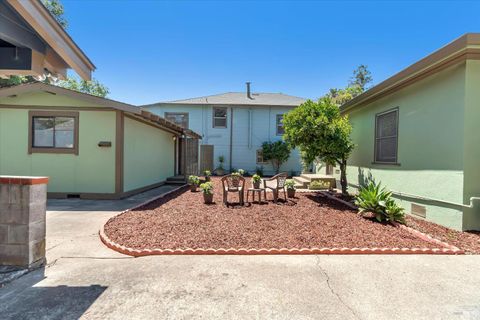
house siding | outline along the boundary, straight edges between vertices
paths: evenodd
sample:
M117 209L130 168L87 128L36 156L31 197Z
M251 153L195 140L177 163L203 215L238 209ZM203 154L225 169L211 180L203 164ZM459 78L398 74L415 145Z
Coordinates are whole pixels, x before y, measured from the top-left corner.
M472 183L464 184L464 167L473 166L471 155L464 152L464 125L468 116L465 112L466 67L463 62L371 103L360 105L348 114L353 127L352 138L356 146L348 162L347 177L353 191L365 177L372 177L390 190L432 199L438 199L458 204L464 203L464 192ZM374 164L374 135L376 114L397 107L399 111L398 148L398 165L386 165ZM409 213L412 202L426 207L426 219L457 229L465 229L463 210L460 205L449 205L427 200L420 200L396 194L395 196ZM478 124L478 105L476 105L475 118ZM473 133L473 125L467 133ZM339 172L335 169L335 174L339 179ZM471 143L478 143L477 138ZM474 151L480 154L478 148Z
M213 106L205 105L196 105L160 104L158 105L148 106L149 111L163 117L166 112L187 112L189 115L189 128L194 131L202 135L201 144L214 145L214 166L218 168L218 156L224 156L225 160L224 166L228 171L231 167L235 169L241 168L250 172L255 172L256 167L264 166L264 174L269 175L275 174L271 164L256 164L256 151L261 148L261 144L266 141L275 141L283 139L276 134L276 115L286 113L294 107L256 106L251 107L245 106L228 106L227 119L227 128L213 128ZM301 172L301 167L300 158L298 150L293 150L288 161L281 166L281 171L290 171ZM232 109L233 111L232 162L230 158L230 142Z
M28 154L28 133L29 129L28 106L44 106L43 110L61 110L57 106L67 107L92 106L72 99L60 97L47 93L30 93L14 98L4 98L0 100L0 104L9 104L8 108L0 106L0 175L21 175L44 176L50 177L48 188L48 192L73 193L115 193L115 169L113 165L115 161L115 111L97 111L79 110L79 154L62 154L40 153ZM112 148L99 148L97 145L99 141L112 141ZM16 104L18 109L13 108Z
M169 177L174 175L174 145L173 134L167 132L125 116L124 124L124 192L130 191L147 186L163 182Z

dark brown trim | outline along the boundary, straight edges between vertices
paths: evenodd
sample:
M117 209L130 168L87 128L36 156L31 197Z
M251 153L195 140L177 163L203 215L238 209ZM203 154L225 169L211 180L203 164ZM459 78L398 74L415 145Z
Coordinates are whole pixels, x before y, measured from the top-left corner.
M142 123L153 127L164 131L170 133L171 133L177 136L180 136L180 133L173 130L170 130L166 128L156 124L128 114L123 115L127 118L137 121Z
M398 151L399 147L398 143L399 139L399 107L395 107L375 114L374 137L374 159L373 163L377 164L386 165L399 165L398 162ZM391 162L382 161L378 161L377 158L377 140L380 138L377 138L377 127L378 119L379 117L393 112L397 113L396 114L396 147L395 160Z
M29 111L28 114L28 154L37 153L45 153L68 154L79 155L79 112L57 111ZM33 117L42 117L40 116L51 117L72 117L75 119L74 124L74 148L45 148L33 147Z
M24 105L6 105L0 104L0 109L13 109L44 110L54 111L56 110L65 111L112 111L116 110L114 108L102 107L86 107L64 106L46 106Z
M124 112L120 111L116 111L116 124L115 147L115 193L119 194L123 192L124 174Z

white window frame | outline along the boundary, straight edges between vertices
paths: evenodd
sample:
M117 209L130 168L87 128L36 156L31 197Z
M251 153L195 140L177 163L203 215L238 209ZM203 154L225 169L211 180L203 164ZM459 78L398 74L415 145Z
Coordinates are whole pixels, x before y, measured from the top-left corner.
M264 164L268 163L268 162L264 160L263 155L263 150L261 149L257 149L256 152L256 164ZM261 158L261 161L258 160Z
M281 126L284 132L283 119L284 114L277 114L276 117L276 135L278 136L282 136L285 134L283 133L279 133L279 127ZM280 122L281 120L283 122ZM280 121L279 120L280 118Z
M212 127L215 128L227 128L228 122L228 108L226 107L213 107L212 110ZM215 110L217 110L218 109L225 110L225 117L216 117L215 114ZM225 119L225 126L216 126L215 121L217 119Z
M164 115L166 120L174 123L178 125L183 127L183 126L179 124L169 120L168 117L168 116L177 115L182 115L186 117L186 127L183 128L188 129L189 127L189 113L187 112L165 112Z

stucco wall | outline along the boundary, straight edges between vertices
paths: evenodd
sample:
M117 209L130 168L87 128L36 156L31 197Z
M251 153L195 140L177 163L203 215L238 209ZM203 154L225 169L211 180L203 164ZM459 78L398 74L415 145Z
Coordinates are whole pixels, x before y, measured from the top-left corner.
M356 185L365 177L371 176L389 189L400 192L458 203L463 203L464 177L463 171L464 163L464 146L463 141L465 116L464 112L465 90L465 63L449 68L385 97L356 109L349 114L353 129L352 138L356 146L349 160L348 177L349 182ZM384 165L374 164L374 140L375 114L395 107L399 108L398 165ZM462 208L458 206L451 206L429 201L422 201L404 197L398 197L402 206L409 212L413 202L427 207L427 219L458 229L462 229Z
M144 124L136 120L125 117L124 124L124 191L126 192L164 181L169 177L174 175L174 145L173 134L164 131L149 125Z
M261 144L266 141L273 141L280 140L281 136L276 136L276 115L288 112L292 108L284 107L254 106L256 107L233 107L233 138L232 167L236 169L241 168L250 172L254 172L257 166L264 166L264 174L274 174L271 164L256 164L256 150L261 148ZM199 143L214 145L214 159L215 167L218 166L218 157L222 154L225 158L225 169L230 169L230 156L229 149L230 143L231 107L228 108L227 123L227 128L213 128L212 121L213 110L211 106L167 105L156 105L148 108L151 112L165 117L165 112L185 112L189 113L189 128L203 136L203 139ZM281 170L284 171L301 171L301 166L299 154L298 150L293 150L287 163L283 164ZM253 120L249 129L249 118Z
M115 184L115 113L110 111L79 111L79 154L46 154L40 153L28 154L28 109L13 109L0 107L0 175L24 175L49 176L48 192L85 193L113 193ZM44 110L56 110L52 106L58 103L56 96L49 94L50 98ZM112 141L112 148L99 148L97 145L99 141ZM8 99L10 105L21 103L15 99ZM61 106L68 106L65 101L61 101ZM34 101L39 104L37 100L33 99L28 105L32 105ZM43 98L44 94L39 95Z

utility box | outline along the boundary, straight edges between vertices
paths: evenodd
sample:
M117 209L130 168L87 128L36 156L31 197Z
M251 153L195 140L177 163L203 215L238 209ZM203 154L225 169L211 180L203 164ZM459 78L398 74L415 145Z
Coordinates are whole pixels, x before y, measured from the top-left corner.
M0 176L0 265L17 266L30 268L45 264L46 209L47 187L48 177Z

